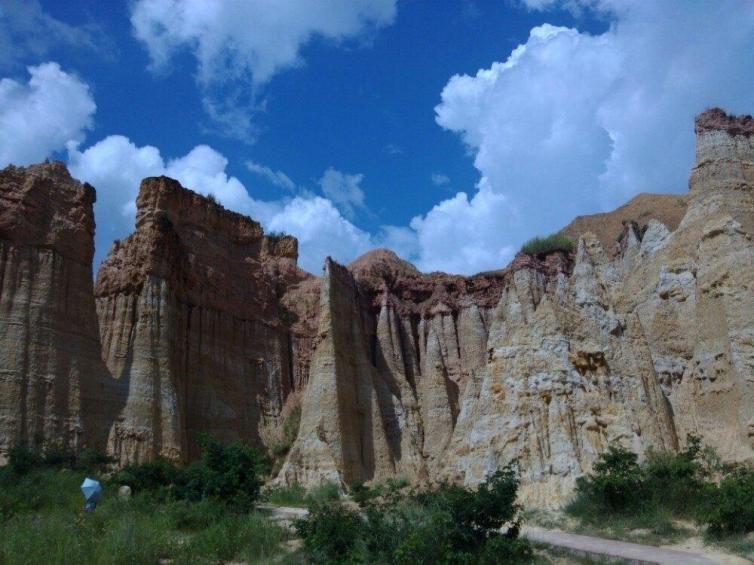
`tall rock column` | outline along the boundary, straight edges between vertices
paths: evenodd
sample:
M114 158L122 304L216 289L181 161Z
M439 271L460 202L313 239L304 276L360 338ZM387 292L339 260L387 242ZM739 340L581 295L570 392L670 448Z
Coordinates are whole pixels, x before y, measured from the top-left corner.
M310 340L292 334L290 325L297 316L284 305L285 290L313 277L296 268L297 242L293 237L266 237L260 225L247 217L231 212L209 199L188 190L172 179L164 177L144 179L137 202L136 232L121 242L116 242L97 276L96 295L104 359L125 393L124 405L109 433L108 450L121 462L137 462L160 456L183 461L198 457L202 433L225 442L239 440L258 446L271 443L282 421L283 406L293 389L305 380L306 362Z
M106 369L101 362L92 277L95 191L90 185L83 185L72 178L62 163L49 163L22 168L10 166L0 172L0 459L13 443L21 441L60 445L76 449L85 444L96 445L96 430L108 426L104 407L108 397Z
M349 483L389 477L395 473L396 447L390 444L383 412L392 408L391 391L374 366L368 336L365 304L352 275L345 268L327 258L321 287L319 332L311 368L311 375L303 402L299 434L279 475L283 482L308 484L329 481Z

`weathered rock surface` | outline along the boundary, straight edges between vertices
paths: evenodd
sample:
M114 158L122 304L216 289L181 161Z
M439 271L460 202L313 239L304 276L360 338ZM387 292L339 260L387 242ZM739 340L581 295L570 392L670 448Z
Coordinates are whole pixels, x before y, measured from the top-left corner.
M285 307L284 296L312 277L296 268L297 242L293 237L266 237L260 225L180 186L175 180L162 177L144 179L137 202L136 232L121 242L116 242L99 272L95 289L103 356L113 376L123 386L124 406L108 435L107 450L122 462L139 462L158 456L184 461L198 456L200 435L205 432L223 441L241 440L255 446L272 440L289 394L307 381L309 338L292 328L299 316L292 308L306 309L305 301L293 300Z
M437 273L423 274L388 250L374 250L345 268L328 259L321 279L296 267L296 239L265 236L258 223L227 210L163 177L144 180L137 203L136 232L113 247L92 288L93 190L72 180L61 164L6 169L0 175L0 451L22 438L104 447L123 464L163 456L184 462L197 457L199 434L269 446L280 439L280 426L295 405L302 408L300 429L277 478L278 482L369 481L400 475L414 481L454 480L474 485L499 466L518 459L526 499L543 505L559 502L610 441L618 441L640 452L650 448L672 450L684 445L688 433L698 434L728 462L754 458L754 119L709 110L696 119L697 153L687 196L640 196L613 213L577 219L564 231L578 238L577 250L569 255L519 256L505 269L467 277Z
M60 444L75 449L95 434L106 372L101 360L93 291L92 270L95 191L90 185L83 185L71 178L63 163L52 163L20 168L10 166L0 172L0 459L10 446L19 441Z
M351 264L351 278L342 267L328 263L322 288L320 330L313 360L313 379L303 398L303 427L279 479L284 481L357 480L378 479L391 468L413 480L453 479L474 485L496 468L515 459L521 464L526 499L545 504L560 501L610 441L619 441L636 450L679 448L689 433L699 434L728 461L750 460L754 452L754 299L750 290L754 282L754 137L751 117L735 118L713 109L696 118L697 154L688 196L640 197L608 216L581 218L568 228L582 234L573 257L551 255L544 260L520 256L505 270L469 278L436 274L424 275L385 251L376 252ZM377 406L347 401L342 392L347 384L373 391L384 385L391 394L364 393ZM359 424L358 458L341 456L342 447ZM653 219L646 206L649 201L664 204ZM601 239L585 230L590 223L602 227ZM336 361L344 355L355 356L346 370ZM337 342L360 343L343 353ZM364 349L371 354L371 363L363 363ZM385 461L384 465L363 465L367 461Z
M624 225L629 222L634 222L639 230L645 230L651 220L657 221L664 225L671 231L675 230L686 213L688 204L688 194L658 194L640 193L614 211L589 215L578 216L564 228L560 231L575 241L588 232L594 234L608 253L617 253L620 249L621 238L625 232Z

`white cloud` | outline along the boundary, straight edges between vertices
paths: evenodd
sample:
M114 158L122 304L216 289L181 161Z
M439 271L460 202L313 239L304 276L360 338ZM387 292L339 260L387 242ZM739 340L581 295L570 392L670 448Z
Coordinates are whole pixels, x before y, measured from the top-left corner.
M374 246L370 235L357 227L343 217L330 200L317 196L308 198L299 196L289 201L275 214L267 222L268 229L275 231L282 231L296 236L299 241L299 248L301 252L300 265L309 271L319 275L325 256L330 256L342 263L349 262Z
M546 24L532 29L527 42L513 50L505 62L497 62L473 76L458 75L449 79L436 110L438 125L458 133L473 153L481 178L476 194L469 199L463 192L435 206L429 213L411 222L421 245L416 258L419 266L466 272L500 267L499 257L517 248L526 238L558 229L578 214L613 207L639 191L684 191L694 154L693 115L714 104L736 113L751 112L754 69L754 4L730 0L713 3L668 1L632 2L625 0L531 0L527 3L536 8L595 9L612 21L609 30L598 36Z
M63 71L57 63L46 63L28 68L30 79L26 84L7 78L0 80L0 168L9 164L24 165L43 160L55 152L64 148L67 142L83 140L86 129L92 128L92 118L97 108L87 85L74 76Z
M276 171L265 165L263 165L250 160L246 162L246 166L249 171L263 177L275 186L291 191L295 190L296 186L294 182L283 172L278 170Z
M54 18L45 12L37 0L4 0L0 6L0 68L13 68L23 62L34 62L48 56L52 48L63 47L83 48L91 51L95 50L99 53L109 55L113 49L112 44L97 26L90 24L79 26L72 26Z
M324 173L318 182L325 196L334 202L347 218L353 218L355 214L356 209L366 209L364 201L365 197L364 192L360 186L364 176L361 174L347 174L329 167Z
M433 173L431 176L431 182L436 186L443 186L449 184L450 179L447 175L440 173Z
M419 269L425 271L441 271L469 274L489 269L502 268L513 256L515 250L500 233L500 226L512 222L512 212L505 196L493 192L486 182L482 180L476 193L470 200L464 191L434 206L426 215L413 218L409 226L416 234L419 252L414 261Z
M259 0L236 1L216 0L138 0L132 4L131 21L135 36L146 45L154 70L165 70L175 54L183 50L190 50L198 61L197 77L204 93L205 107L212 117L222 124L233 124L235 136L251 135L249 110L254 104L254 93L250 86L266 83L280 70L303 64L300 49L316 36L336 42L361 37L379 27L392 23L396 13L396 0L287 0L281 1ZM229 98L228 89L233 93Z
M204 194L211 194L226 207L247 215L261 222L267 231L283 231L299 238L300 266L312 272L318 273L326 256L330 255L341 261L349 261L371 247L371 236L346 220L329 200L318 196L308 195L271 201L262 201L251 198L240 180L226 172L228 161L224 156L209 146L199 145L182 157L166 160L157 148L152 146L139 147L125 137L116 135L108 137L82 151L73 143L69 144L69 167L73 176L90 183L97 189L97 201L95 207L97 225L95 267L106 256L113 240L124 237L133 231L139 184L144 177L165 175L176 179L186 187Z

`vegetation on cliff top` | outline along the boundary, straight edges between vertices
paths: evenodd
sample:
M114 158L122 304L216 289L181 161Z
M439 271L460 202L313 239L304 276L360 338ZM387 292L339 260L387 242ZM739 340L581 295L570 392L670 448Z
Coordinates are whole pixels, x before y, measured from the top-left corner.
M539 257L555 252L571 253L574 249L574 244L573 240L562 234L556 233L545 237L535 237L525 242L521 248L521 252L530 255Z

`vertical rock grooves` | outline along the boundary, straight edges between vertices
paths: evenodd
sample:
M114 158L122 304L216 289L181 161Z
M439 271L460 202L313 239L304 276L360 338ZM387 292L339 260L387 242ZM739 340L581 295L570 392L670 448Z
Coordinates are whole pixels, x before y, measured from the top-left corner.
M100 400L105 394L106 370L100 359L97 325L93 295L92 270L94 220L92 206L95 199L95 190L72 179L61 162L20 168L10 166L0 172L0 455L18 441L41 444L56 444L77 449L85 442L96 442L96 431L103 425L107 427Z
M306 422L279 479L285 481L358 480L378 478L380 472L334 457L324 466L321 459L353 429L353 404L340 427L320 425L344 404L343 383L380 382L391 394L375 397L401 417L383 417L383 428L372 433L387 436L396 471L413 480L451 479L473 484L507 461L518 460L524 477L523 496L534 503L551 504L562 499L610 441L619 441L636 450L680 448L689 433L700 434L729 460L751 460L754 443L754 323L754 299L748 289L754 282L754 144L752 119L710 110L696 118L697 160L691 176L689 196L677 201L658 200L669 226L652 219L646 206L655 202L648 196L615 212L625 231L607 251L599 239L578 226L607 225L601 239L613 242L614 217L584 218L568 227L580 240L573 258L554 255L539 259L520 255L506 270L465 278L439 274L423 275L387 251L373 251L349 266L354 282L341 267L328 263L322 297L321 339L314 353L314 367L327 367L328 386L310 386L303 401ZM359 327L358 342L370 331L375 360L369 367L359 361L360 351L351 345L348 354L357 357L346 371L336 362L343 353L340 343L353 343L352 327ZM362 405L364 422L375 416ZM333 306L340 294L352 298Z
M281 424L294 407L302 405L301 428L276 480L291 483L378 481L397 474L413 481L450 480L473 484L514 459L521 465L524 498L536 504L557 504L611 441L637 449L677 450L693 432L728 461L752 461L754 451L754 121L714 109L696 119L697 149L688 196L656 199L645 194L613 213L582 217L565 229L579 240L575 252L534 257L519 254L506 269L465 277L437 273L423 274L391 252L376 249L346 267L328 259L321 279L297 269L297 242L294 238L265 236L258 222L231 212L163 177L144 179L137 202L136 232L114 245L92 288L94 190L71 179L60 163L0 171L0 454L20 439L106 447L123 464L163 456L184 461L197 457L200 434L268 446L280 439Z
M242 440L254 446L272 442L292 386L307 381L301 366L292 360L307 357L296 350L308 342L295 333L296 313L285 308L283 294L312 278L296 268L297 242L292 237L265 237L260 225L180 186L176 181L163 177L144 179L137 202L136 232L124 241L115 243L97 277L96 292L103 356L113 375L122 385L124 406L108 437L108 449L122 462L144 461L158 455L184 461L198 456L200 435L208 433L223 441Z

